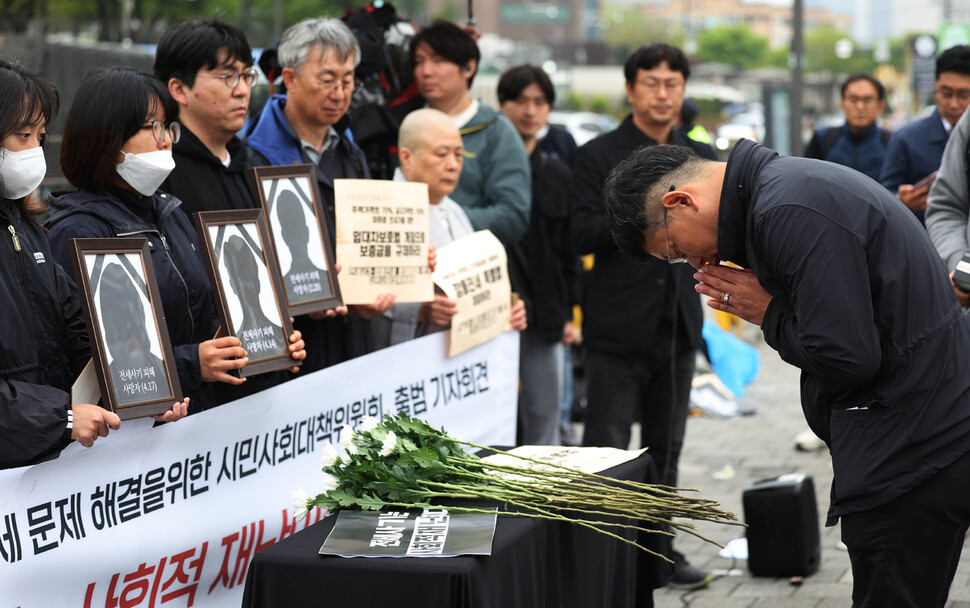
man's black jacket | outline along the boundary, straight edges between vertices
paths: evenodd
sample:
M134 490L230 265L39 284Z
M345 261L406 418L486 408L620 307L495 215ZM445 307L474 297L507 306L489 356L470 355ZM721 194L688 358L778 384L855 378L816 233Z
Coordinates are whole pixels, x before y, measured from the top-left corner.
M182 201L182 209L191 219L194 213L201 211L236 209L249 209L258 207L248 181L248 170L253 164L251 153L246 144L236 136L226 145L231 160L228 168L214 155L205 146L189 129L183 127L180 141L173 146L173 156L176 162L175 168L159 189L173 195Z
M702 318L699 296L694 289L693 268L686 264L671 265L664 261L635 262L620 252L612 238L602 200L603 185L612 169L639 147L658 144L634 125L629 115L617 129L596 138L580 148L575 161L572 203L571 230L574 246L579 254L595 253L595 261L589 279L584 310L584 341L589 350L621 355L645 355L669 344L673 306L678 310L678 331L684 331L691 347L700 348L703 343L701 334ZM698 156L712 160L716 157L710 146L689 139L681 130L674 129L670 143L691 148Z
M571 246L568 227L570 174L566 164L537 148L530 157L533 202L528 233L513 247L509 248L509 269L512 286L527 303L528 327L548 343L555 343L562 338L564 324L572 318L571 308L573 301L570 286L574 283L578 268L578 259Z
M753 270L763 288L773 297L761 324L766 341L788 362L802 369L801 397L804 413L814 432L828 443L833 458L834 476L828 524L834 524L839 516L880 506L909 491L970 450L970 332L938 254L915 216L882 186L850 168L814 160L778 156L775 152L744 140L736 146L729 159L719 206L717 246L719 256Z

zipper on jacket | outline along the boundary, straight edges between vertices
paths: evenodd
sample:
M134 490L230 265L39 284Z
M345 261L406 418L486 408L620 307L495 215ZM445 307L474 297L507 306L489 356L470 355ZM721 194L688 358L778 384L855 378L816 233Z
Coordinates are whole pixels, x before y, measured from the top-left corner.
M7 226L11 235L12 241L14 248L19 253L22 249L20 242L15 230L14 226L11 224Z
M183 276L171 256L169 247L165 236L159 233L159 234L163 247L172 267L182 283L184 288L186 303L186 308L188 313L191 326L191 343L195 343L196 338L195 333L194 315L192 314L190 295L188 286Z
M194 316L192 312L189 290L188 286L184 278L171 256L169 247L167 243L167 239L158 230L143 230L118 234L119 237L136 236L134 235L150 232L156 234L162 243L163 248L172 268L183 285L185 295L186 307L190 322L191 330L191 343L195 343L195 331Z

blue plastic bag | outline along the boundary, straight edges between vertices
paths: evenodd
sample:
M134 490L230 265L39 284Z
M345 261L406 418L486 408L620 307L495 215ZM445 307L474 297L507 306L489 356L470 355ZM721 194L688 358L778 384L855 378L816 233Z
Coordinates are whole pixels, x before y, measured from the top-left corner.
M729 390L739 398L743 396L745 388L758 374L760 362L760 354L754 347L724 330L712 321L704 321L702 334L707 344L708 355L714 372Z

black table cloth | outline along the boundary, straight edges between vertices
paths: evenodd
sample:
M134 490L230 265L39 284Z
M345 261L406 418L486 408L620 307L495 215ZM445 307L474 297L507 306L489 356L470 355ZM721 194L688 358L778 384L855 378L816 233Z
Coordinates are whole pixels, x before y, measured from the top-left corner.
M410 608L641 608L652 606L652 589L666 584L672 573L672 565L622 542L578 526L499 513L490 556L462 556L446 558L347 558L317 554L333 526L335 518L326 519L256 554L249 567L243 601L243 608L293 608L327 606ZM646 455L603 472L609 477L653 482L657 478L652 459ZM641 543L664 555L671 554L668 536L640 533ZM620 532L630 539L636 531Z

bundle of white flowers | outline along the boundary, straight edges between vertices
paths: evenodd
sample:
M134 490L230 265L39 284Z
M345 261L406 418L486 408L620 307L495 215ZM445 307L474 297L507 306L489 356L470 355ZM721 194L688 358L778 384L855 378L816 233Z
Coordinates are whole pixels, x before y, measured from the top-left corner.
M450 511L493 513L491 509L471 504L467 501L497 501L505 506L504 514L566 522L582 526L654 553L611 529L625 529L670 535L675 528L702 538L692 524L677 519L697 520L738 525L735 514L720 510L716 501L683 495L687 490L611 478L545 463L542 468L518 467L485 462L462 448L492 449L455 439L421 421L402 414L395 417L386 416L382 422L368 416L357 432L345 425L339 439L347 454L343 456L328 442L320 462L324 474L322 491L313 497L300 488L292 494L298 519L316 506L334 513L342 509L377 510L384 508L426 508L446 502ZM523 460L532 460L506 452L502 452Z

